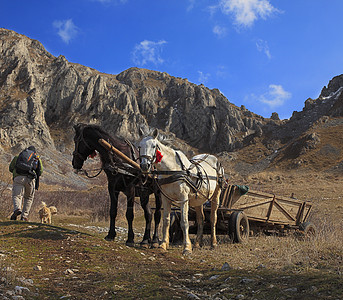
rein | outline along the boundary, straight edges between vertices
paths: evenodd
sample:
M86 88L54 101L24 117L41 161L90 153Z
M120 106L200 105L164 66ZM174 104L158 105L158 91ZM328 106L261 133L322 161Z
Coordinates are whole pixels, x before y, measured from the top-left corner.
M89 174L87 170L81 169L77 171L77 173L81 173L85 175L86 177L92 179L90 178L94 178L100 175L100 173L105 169L101 168L100 168L98 173L97 174L92 176L90 175ZM88 170L91 171L95 171L99 169L94 169L96 170Z
M116 163L112 162L112 164L108 163L104 165L99 169L91 170L87 171L87 170L82 169L78 170L78 172L83 174L87 177L90 178L94 178L100 175L100 174L103 170L107 170L111 172L113 174L119 174L137 177L137 174L133 174L136 172L132 172L133 168L130 166L124 163L122 163L118 166ZM82 141L88 150L92 151L93 149L86 140L84 136L84 131L87 126L83 128L75 142L76 143L75 150L73 153L74 156L78 156L80 158L84 161L88 160L87 159L87 156L83 155L79 152L79 146ZM134 147L130 141L126 140L125 141L125 142L130 148L132 154L135 160L135 158ZM100 171L95 175L89 175L89 171L97 171L98 170ZM113 155L115 155L115 151L114 153L112 148L109 152ZM104 146L103 144L100 145Z

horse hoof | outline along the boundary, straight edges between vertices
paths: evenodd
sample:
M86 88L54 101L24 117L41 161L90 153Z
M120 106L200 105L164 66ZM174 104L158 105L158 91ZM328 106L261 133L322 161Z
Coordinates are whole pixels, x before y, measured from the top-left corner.
M217 244L213 244L212 246L211 244L211 250L212 250L216 249L218 245Z
M183 255L186 256L188 256L192 254L192 251L188 249L186 249L183 251Z
M151 244L151 248L155 248L154 249L159 247L159 243L158 242L154 242Z
M149 244L147 243L142 242L141 244L140 242L140 247L146 249L150 248L149 247Z
M195 249L199 249L201 247L199 243L196 242L193 247Z
M114 241L114 237L106 236L104 239L107 241Z
M126 241L126 246L130 247L134 247L134 242Z
M167 251L167 247L166 243L161 243L163 244L159 245L159 249L161 249L165 251Z

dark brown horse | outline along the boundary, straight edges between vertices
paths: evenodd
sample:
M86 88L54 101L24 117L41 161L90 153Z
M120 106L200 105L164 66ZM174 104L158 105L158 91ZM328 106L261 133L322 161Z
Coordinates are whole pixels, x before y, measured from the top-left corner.
M135 161L139 156L139 152L133 145L116 137L111 136L100 127L95 125L78 124L74 126L75 132L74 140L75 146L72 163L74 169L81 170L84 162L95 150L99 153L102 164L102 168L107 176L109 193L111 202L110 209L110 226L108 234L104 239L113 241L116 236L115 222L117 214L118 200L119 193L122 192L126 195L127 201L127 206L126 217L128 224L128 238L126 242L127 246L134 246L134 240L133 223L134 215L134 203L135 195L140 197L141 205L143 209L146 222L146 226L144 236L140 246L147 247L150 245L157 247L159 242L158 233L158 228L161 217L161 201L160 194L152 179L148 178L144 185L142 181L142 173L126 164L118 157L113 153L105 149L97 140L104 139L128 157ZM156 209L154 215L155 228L153 238L151 238L152 211L149 204L149 195L153 193L155 194Z

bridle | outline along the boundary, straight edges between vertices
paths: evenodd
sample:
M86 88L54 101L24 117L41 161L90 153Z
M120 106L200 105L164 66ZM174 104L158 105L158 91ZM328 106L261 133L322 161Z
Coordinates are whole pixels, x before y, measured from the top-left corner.
M142 158L144 158L148 161L151 166L152 166L155 161L156 161L157 155L157 150L160 150L160 148L157 143L156 145L156 149L153 156L145 154L141 155L141 147L138 147L139 152L139 156L140 162Z
M75 151L73 151L73 157L77 157L83 160L83 161L87 160L88 156L89 155L84 155L79 152L79 148L80 142L83 142L87 149L88 148L92 153L93 148L88 144L84 137L84 129L87 127L83 127L81 131L79 136L78 137L75 141L76 147L75 146ZM101 167L96 175L90 176L87 171L81 168L81 169L77 171L78 173L82 172L84 174L89 178L94 178L96 177L102 172L103 168Z
M79 148L80 142L83 142L84 144L88 149L88 150L92 151L92 149L85 139L84 136L84 129L87 127L83 127L78 137L75 141L76 145L75 150L73 153L74 158L75 156L78 157L84 161L87 159L88 155L84 155L79 152Z

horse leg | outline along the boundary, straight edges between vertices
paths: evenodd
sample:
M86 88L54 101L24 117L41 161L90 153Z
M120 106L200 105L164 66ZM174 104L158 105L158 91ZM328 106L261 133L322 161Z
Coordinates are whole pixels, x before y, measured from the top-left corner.
M110 197L110 224L109 231L106 237L105 236L105 240L109 241L113 241L116 236L115 226L115 222L117 214L117 210L119 191L118 191L115 190L115 185L109 182L108 185L108 189Z
M134 186L130 187L128 187L128 189L126 193L125 192L127 199L127 204L126 217L128 224L128 238L126 242L126 245L132 247L134 246L134 233L133 229L134 209L134 205L135 193Z
M189 224L188 219L189 203L188 198L180 200L183 202L180 207L181 211L181 226L183 233L183 242L184 246L183 255L188 255L192 253L192 245L189 236Z
M162 241L159 247L165 250L167 250L169 246L169 236L170 218L171 204L169 200L164 196L162 194L162 204L164 209L163 210L163 221L162 232L163 236Z
M154 225L155 225L153 238L152 242L152 246L153 248L157 248L159 245L159 226L161 218L161 195L159 191L155 193L155 205L156 207L154 215Z
M219 206L220 196L220 188L218 184L212 198L211 205L211 214L210 218L211 228L211 247L214 248L217 246L216 231L217 215L217 211Z
M143 208L145 220L146 222L145 230L142 242L140 243L141 247L146 248L148 248L151 241L151 230L152 216L152 212L149 203L149 195L147 192L143 191L141 193L140 200L142 208Z
M201 205L196 207L195 208L196 212L197 226L197 234L195 242L194 247L197 248L203 245L203 233L204 221L204 217L203 206Z

